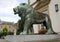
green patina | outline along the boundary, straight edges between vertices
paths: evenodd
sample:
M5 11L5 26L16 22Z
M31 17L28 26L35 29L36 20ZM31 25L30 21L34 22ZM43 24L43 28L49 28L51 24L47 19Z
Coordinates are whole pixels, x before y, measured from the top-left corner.
M21 21L23 21L23 30L20 34L34 34L34 33L33 29L32 24L37 23L41 24L42 23L43 23L47 30L48 31L44 34L54 34L56 32L53 31L51 21L48 15L40 12L38 12L33 8L27 4L25 3L21 3L20 5L12 9L14 10L14 14L18 14L19 16L20 18L21 16ZM30 29L30 33L29 32Z

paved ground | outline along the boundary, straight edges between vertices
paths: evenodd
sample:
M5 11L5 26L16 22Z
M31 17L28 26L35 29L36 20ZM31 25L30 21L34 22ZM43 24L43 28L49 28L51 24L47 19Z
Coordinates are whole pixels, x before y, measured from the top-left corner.
M38 41L26 41L29 42L60 42L60 39L54 39L56 40L52 40L42 41L36 40ZM0 39L0 42L9 42L4 39Z
M0 39L0 42L9 42L4 39Z
M0 39L0 42L9 42L10 41L11 42L24 42L22 41L29 42L60 42L60 36L60 35L20 35L16 36L18 35L12 36L14 35L8 35L10 36L6 36L5 39ZM58 37L59 39L57 39ZM52 38L53 38L53 39L52 40ZM8 40L8 41L7 41L7 40Z
M0 39L0 42L4 42L5 40L4 39Z
M53 40L41 41L37 40L39 41L27 41L30 42L60 42L60 39L56 39L54 40Z

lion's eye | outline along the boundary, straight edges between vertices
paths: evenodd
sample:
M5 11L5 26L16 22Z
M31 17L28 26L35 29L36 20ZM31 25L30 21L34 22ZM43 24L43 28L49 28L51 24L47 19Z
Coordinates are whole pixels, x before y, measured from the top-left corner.
M22 4L25 5L25 3Z

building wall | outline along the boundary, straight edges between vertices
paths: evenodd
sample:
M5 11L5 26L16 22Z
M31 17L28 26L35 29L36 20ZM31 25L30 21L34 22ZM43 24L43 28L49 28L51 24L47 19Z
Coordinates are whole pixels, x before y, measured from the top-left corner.
M52 24L53 30L56 32L60 32L60 0L51 0L50 4L49 5L49 12ZM58 7L59 11L57 13L55 10L55 4L58 4Z
M14 32L15 29L16 31L16 27L12 25L9 25L4 24L0 25L0 31L4 31L2 30L6 27L8 30L8 32Z

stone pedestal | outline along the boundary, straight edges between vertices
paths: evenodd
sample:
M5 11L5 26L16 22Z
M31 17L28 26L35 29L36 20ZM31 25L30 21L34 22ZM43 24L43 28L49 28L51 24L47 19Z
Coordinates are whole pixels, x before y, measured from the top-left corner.
M10 36L6 36L5 39L6 40L10 42L33 42L34 41L35 42L40 41L49 40L60 39L60 35L16 35L12 36L14 35L8 35Z

